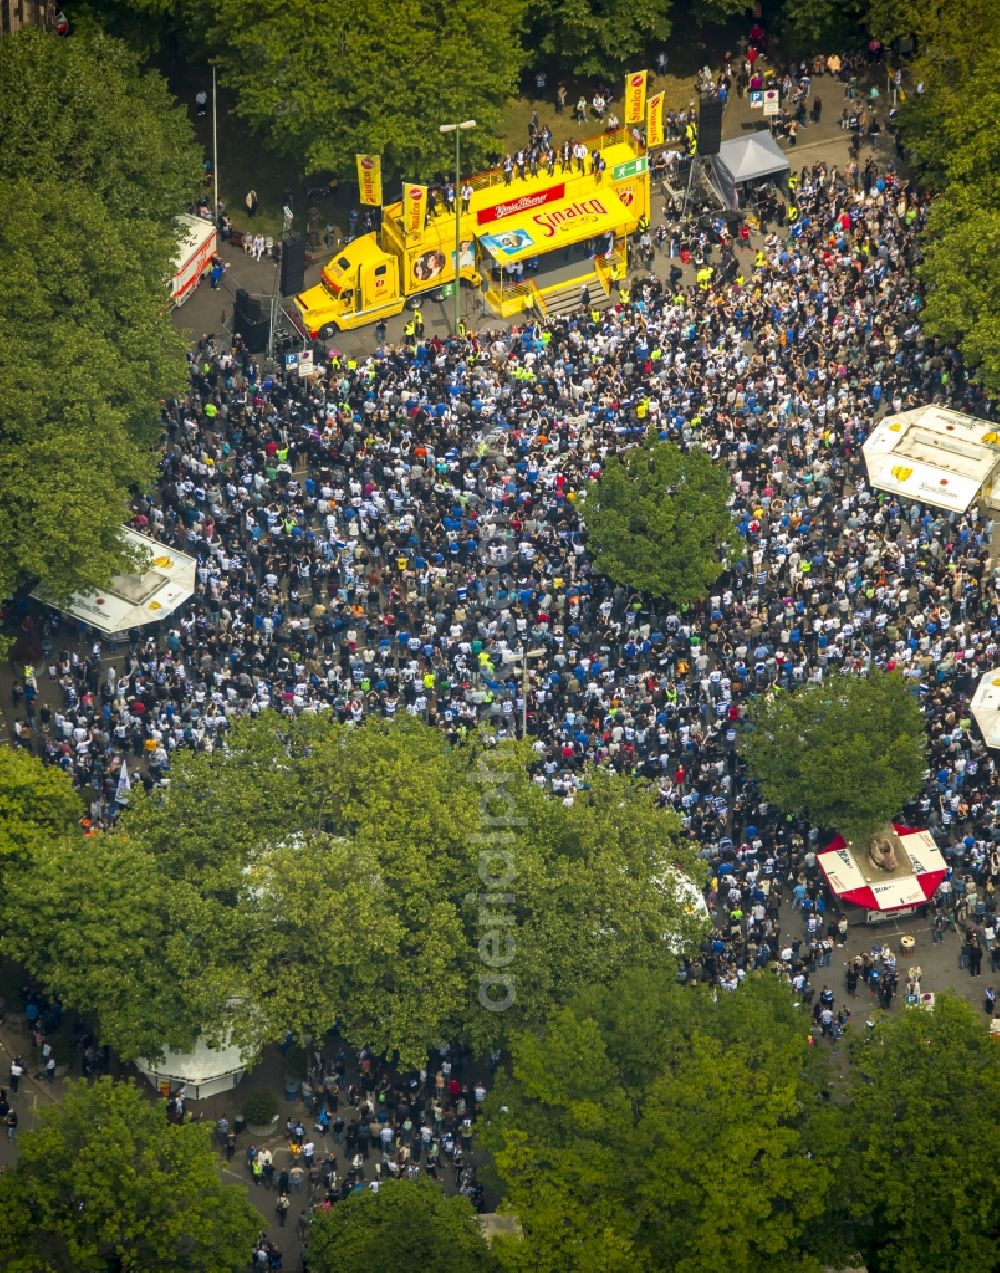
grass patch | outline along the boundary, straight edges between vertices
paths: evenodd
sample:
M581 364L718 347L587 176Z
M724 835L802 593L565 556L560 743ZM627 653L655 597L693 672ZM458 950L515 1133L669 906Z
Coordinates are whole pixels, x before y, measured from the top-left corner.
M537 111L539 125L548 124L553 134L553 144L558 148L565 140L587 138L601 131L601 124L588 108L587 124L576 123L573 115L579 95L583 94L590 103L595 86L572 80L563 80L567 87L567 105L563 114L556 113L555 94L560 81L556 81L552 93L542 97L525 95L515 98L510 104L505 114L503 132L505 149L512 152L527 144L529 122L533 111ZM686 108L693 96L691 75L668 74L664 76L650 76L648 91L650 95L661 91L665 92L665 107L668 111ZM623 84L616 87L616 100L612 108L621 117L621 94Z

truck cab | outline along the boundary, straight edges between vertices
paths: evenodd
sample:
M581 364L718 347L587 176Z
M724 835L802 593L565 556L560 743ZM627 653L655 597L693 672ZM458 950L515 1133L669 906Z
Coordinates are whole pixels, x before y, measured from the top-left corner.
M295 297L293 301L302 329L312 340L328 334L334 329L349 330L401 312L405 300L400 287L398 259L380 249L375 233L354 240L333 257L323 269L320 283Z

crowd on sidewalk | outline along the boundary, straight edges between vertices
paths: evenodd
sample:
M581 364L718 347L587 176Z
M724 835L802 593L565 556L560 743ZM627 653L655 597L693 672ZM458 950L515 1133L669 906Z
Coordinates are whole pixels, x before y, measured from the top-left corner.
M377 1193L383 1180L430 1177L467 1198L477 1210L483 1211L483 1193L472 1159L472 1142L476 1117L488 1090L483 1082L468 1076L468 1056L448 1049L433 1054L426 1068L400 1076L366 1048L350 1053L342 1045L325 1053L321 1046L311 1053L308 1079L300 1085L304 1114L287 1118L285 1145L275 1150L269 1143L248 1143L242 1151L252 1187L275 1194L274 1211L280 1229L293 1217L306 1265L309 1230L315 1216L365 1188ZM256 1268L281 1269L284 1261L280 1249L263 1234L251 1258ZM216 1125L216 1138L230 1162L235 1154L236 1134L224 1116Z

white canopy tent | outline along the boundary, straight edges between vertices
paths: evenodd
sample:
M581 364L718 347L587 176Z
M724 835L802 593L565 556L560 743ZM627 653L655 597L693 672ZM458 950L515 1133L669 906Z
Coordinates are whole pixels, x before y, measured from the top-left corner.
M870 483L875 489L953 512L964 512L979 500L992 507L1000 473L1000 436L990 421L931 405L884 417L868 436L863 448Z
M161 1061L156 1062L140 1058L136 1066L153 1086L158 1088L167 1083L171 1092L183 1087L189 1099L200 1100L231 1090L237 1086L246 1071L247 1058L241 1048L232 1043L220 1048L212 1048L200 1038L190 1052L182 1053L167 1048Z
M737 209L741 203L741 189L765 179L785 175L791 170L789 161L769 131L762 130L750 135L723 141L717 156L712 157L711 178L712 184L726 208Z
M176 610L195 593L196 561L191 557L128 528L123 528L123 538L130 547L144 554L148 567L140 574L122 574L114 577L103 591L74 594L67 604L56 604L40 590L32 594L37 599L109 636L164 619Z
M982 733L987 747L1000 750L1000 668L996 668L982 676L971 703L972 714Z

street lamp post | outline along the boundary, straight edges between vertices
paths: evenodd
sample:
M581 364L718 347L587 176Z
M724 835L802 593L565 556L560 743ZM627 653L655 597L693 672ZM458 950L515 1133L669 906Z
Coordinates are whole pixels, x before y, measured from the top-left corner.
M476 127L476 121L471 119L459 123L443 124L438 127L442 135L454 132L456 145L455 174L455 273L454 277L455 301L455 334L458 335L461 322L460 261L461 249L461 132L470 131Z
M217 148L217 112L216 89L216 68L213 64L212 71L212 137L213 151L212 166L214 186L214 219L217 231L219 228L219 186Z

